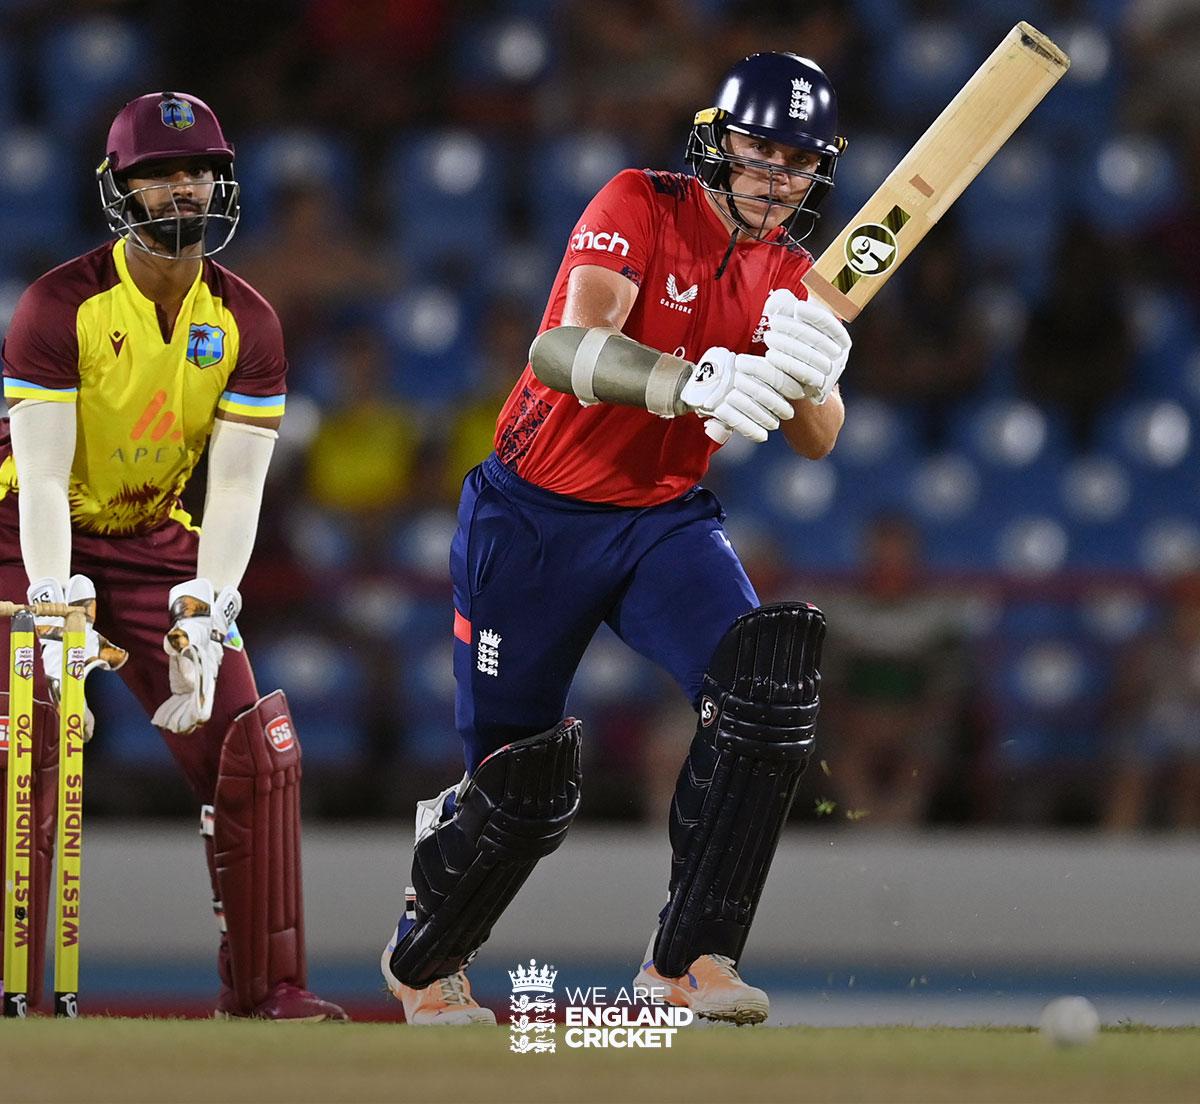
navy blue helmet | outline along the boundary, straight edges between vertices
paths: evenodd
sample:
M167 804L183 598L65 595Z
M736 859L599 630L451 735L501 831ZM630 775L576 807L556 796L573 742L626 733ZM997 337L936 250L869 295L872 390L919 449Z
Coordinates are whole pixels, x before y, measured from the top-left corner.
M770 237L771 243L788 245L806 238L818 219L817 207L832 186L837 159L847 142L837 134L837 96L825 73L811 60L788 52L756 53L741 60L729 70L719 85L714 105L697 113L686 149L686 159L707 191L723 198L733 220L748 236L763 238L761 228L747 222L735 207L734 200L760 198L730 189L731 167L761 169L773 182L783 175L807 177L812 183L798 204L772 199L770 205L788 208L793 212L783 223L783 234ZM786 168L760 159L731 155L726 139L730 131L818 153L820 160L814 171Z

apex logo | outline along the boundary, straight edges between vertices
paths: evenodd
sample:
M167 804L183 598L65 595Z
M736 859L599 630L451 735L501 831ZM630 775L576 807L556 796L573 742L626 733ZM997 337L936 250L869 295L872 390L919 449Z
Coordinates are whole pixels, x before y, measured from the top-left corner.
M295 740L294 732L289 717L281 716L275 718L266 725L266 734L274 749L278 752L289 750L294 746Z
M115 356L119 357L122 349L128 335L116 330L109 337Z
M137 441L150 429L150 441L159 442L170 433L169 440L175 443L183 438L182 429L176 428L171 433L176 421L176 414L169 410L163 411L168 396L166 391L159 389L153 396L131 430L130 439Z
M574 251L592 249L614 253L618 252L624 257L628 257L629 247L628 241L615 232L597 232L588 230L586 224L582 224L577 233L570 241L571 247Z
M687 288L680 290L678 279L674 273L669 273L666 279L666 287L667 297L660 299L660 305L688 314L692 313L693 308L689 305L697 299L698 293L698 284L694 284Z

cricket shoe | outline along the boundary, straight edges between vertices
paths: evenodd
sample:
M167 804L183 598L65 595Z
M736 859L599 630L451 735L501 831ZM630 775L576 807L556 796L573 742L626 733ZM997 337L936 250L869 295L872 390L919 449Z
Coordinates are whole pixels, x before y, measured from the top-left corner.
M423 988L418 989L405 985L396 978L391 969L391 958L400 937L399 926L381 955L381 971L392 995L402 1003L407 1023L411 1025L442 1026L459 1026L475 1024L496 1025L495 1015L491 1010L481 1006L472 998L470 983L464 970L438 980Z
M341 1023L350 1021L347 1013L338 1005L322 999L304 988L288 983L280 983L273 988L267 998L247 1014L236 1008L234 995L231 990L223 987L214 1016L218 1019L253 1019L283 1022L334 1022Z
M732 959L722 955L712 954L702 955L691 964L686 974L678 978L666 978L655 969L650 948L647 957L633 984L637 987L658 992L654 994L669 1004L688 1007L700 1018L740 1025L762 1023L769 1015L769 998L763 990L749 985L740 978Z

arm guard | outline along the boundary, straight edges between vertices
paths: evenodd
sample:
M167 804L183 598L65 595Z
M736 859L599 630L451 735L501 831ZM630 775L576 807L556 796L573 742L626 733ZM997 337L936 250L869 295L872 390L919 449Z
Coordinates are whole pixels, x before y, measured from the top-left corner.
M538 379L552 389L575 396L587 405L602 402L638 407L667 418L690 412L691 408L682 402L680 395L694 368L690 362L639 343L614 329L561 326L539 334L530 349L530 364Z

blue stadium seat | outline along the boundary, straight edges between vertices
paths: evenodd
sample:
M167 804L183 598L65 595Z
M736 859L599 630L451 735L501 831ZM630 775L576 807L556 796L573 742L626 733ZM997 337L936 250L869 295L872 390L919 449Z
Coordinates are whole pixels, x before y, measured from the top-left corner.
M1111 661L1105 650L1064 636L1050 635L1032 638L999 636L988 650L987 660L982 665L997 726L998 752L1003 765L1018 768L1057 762L1084 762L1094 759L1100 749L1101 732L1100 714Z
M63 148L43 132L29 128L0 129L0 259L14 261L26 252L68 255L75 229L72 190L63 186L63 175L70 160Z
M874 59L876 86L882 89L903 89L903 94L890 97L889 109L906 115L923 127L931 123L958 91L983 60L987 50L976 43L968 32L969 24L939 19L906 20L898 34L879 40Z
M41 41L36 66L39 97L45 121L66 140L91 134L92 116L99 112L117 111L122 103L146 91L143 86L146 59L155 55L147 39L134 20L107 14L98 14L53 25Z
M448 576L449 548L457 526L455 513L450 507L428 509L415 515L409 515L399 520L391 537L388 555L391 566L416 575L443 578ZM421 622L431 631L434 624L439 632L447 632L448 599L438 603L433 622Z
M999 261L1011 272L1026 296L1035 296L1042 290L1051 267L1043 263L1046 256L1053 253L1061 223L1059 187L1056 175L1056 156L1045 144L1018 136L1003 147L962 195L957 221L964 240L976 263L987 266Z
M348 766L364 754L364 734L361 721L362 711L353 707L366 699L366 673L357 654L349 647L314 633L297 631L282 635L258 637L249 652L259 687L266 693L278 687L285 691L307 761Z
M600 189L622 169L633 167L633 154L615 135L600 131L584 131L543 141L534 148L530 164L531 194L537 239L548 250L560 256L566 248L568 237L586 206Z
M463 129L403 133L396 141L388 157L387 197L393 214L396 242L405 257L419 273L444 262L475 264L502 245L505 192L505 168L498 151L480 136Z
M840 227L851 219L895 167L905 152L904 144L891 134L866 132L852 137L845 157L840 158L835 175L835 185L822 205L821 233L827 236L835 234Z
M87 679L87 701L96 718L95 749L105 759L140 767L157 767L171 765L174 761L157 729L151 724L141 705L117 674L97 672Z
M987 398L968 400L958 405L951 421L951 439L954 446L972 458L984 472L1000 471L1006 475L1035 470L1038 466L1052 461L1063 462L1070 452L1067 435L1061 420L1050 412L1024 400Z
M1179 168L1174 154L1166 145L1147 136L1132 134L1114 138L1086 157L1079 167L1078 186L1074 193L1082 213L1093 225L1109 234L1130 235L1138 233L1183 204L1185 200Z
M389 348L395 367L391 381L392 391L412 402L434 406L448 403L467 392L473 386L476 360L475 312L470 301L444 286L424 284L409 287L386 306L383 318Z
M607 625L602 625L586 651L571 688L567 711L585 717L609 706L629 705L639 700L652 706L661 689L661 678L653 665L618 638Z
M1200 331L1195 310L1185 295L1159 288L1134 296L1132 318L1136 349L1131 373L1139 389L1148 396L1175 398L1195 405L1198 397L1197 380L1189 378L1189 368L1200 352Z
M1117 35L1094 21L1073 20L1064 23L1050 22L1040 28L1071 57L1070 69L1036 108L1028 121L1028 133L1042 135L1053 140L1059 153L1096 149L1108 136L1108 127L1096 124L1097 120L1117 119L1122 111L1119 99L1124 76L1120 63L1124 51Z
M399 676L392 688L395 712L405 732L402 754L422 763L435 764L450 761L461 764L462 746L455 729L455 686L453 668L453 638L451 633L449 608L446 603L438 603L436 625L432 619L406 633L404 644L405 657L399 665Z
M236 143L235 171L241 185L242 231L253 233L271 226L277 216L277 201L287 190L298 187L321 188L343 203L345 197L353 195L358 178L354 156L346 143L337 137L313 129L298 127L250 135ZM340 211L332 211L330 218L340 217Z
M458 31L454 48L456 72L465 88L501 86L524 86L544 78L552 62L553 44L548 26L536 17L517 13L506 13L464 23Z
M1117 456L1100 453L1077 459L1069 463L1058 478L1058 487L1069 536L1069 562L1072 567L1099 569L1132 569L1134 565L1134 521L1136 513L1136 476Z
M1196 455L1197 420L1181 403L1168 399L1145 399L1136 403L1115 405L1104 413L1098 425L1097 438L1101 449L1126 461L1135 476L1153 472L1153 479L1139 484L1135 498L1141 501L1144 494L1155 500L1162 499L1161 490L1171 488L1171 473L1187 471Z

